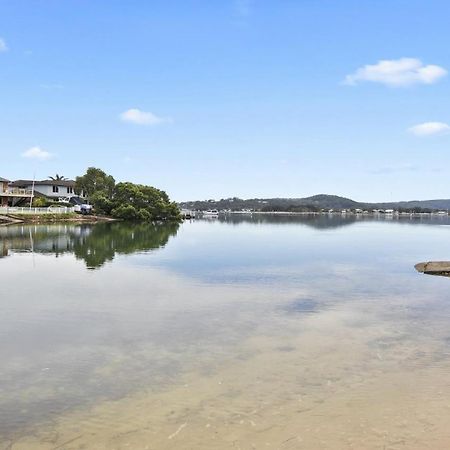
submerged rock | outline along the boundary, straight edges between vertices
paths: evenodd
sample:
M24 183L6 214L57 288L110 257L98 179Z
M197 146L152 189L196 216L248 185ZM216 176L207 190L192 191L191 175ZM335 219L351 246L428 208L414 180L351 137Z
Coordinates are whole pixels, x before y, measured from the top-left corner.
M432 275L450 276L450 261L432 261L428 262L422 262L415 265L415 269L419 272Z

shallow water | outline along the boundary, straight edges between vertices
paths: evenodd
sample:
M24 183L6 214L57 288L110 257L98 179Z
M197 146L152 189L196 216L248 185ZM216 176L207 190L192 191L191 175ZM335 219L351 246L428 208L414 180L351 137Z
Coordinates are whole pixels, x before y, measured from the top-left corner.
M414 264L420 261L450 259L450 222L444 218L385 220L326 217L238 216L165 226L115 224L18 226L0 228L0 421L0 449L65 449L266 448L445 449L450 447L450 279L416 274Z

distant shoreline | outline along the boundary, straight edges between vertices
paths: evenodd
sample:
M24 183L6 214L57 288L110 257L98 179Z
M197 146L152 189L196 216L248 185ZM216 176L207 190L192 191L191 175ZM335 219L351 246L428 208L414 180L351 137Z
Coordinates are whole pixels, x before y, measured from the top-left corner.
M345 213L337 211L333 212L323 212L305 211L301 212L289 211L253 211L249 212L245 211L219 211L219 215L223 216L230 215L240 215L244 216L257 215L278 215L301 216L338 216L343 217L347 216L358 217L427 217L431 216L436 217L448 217L449 215L446 211L445 214L434 212L419 212L415 213L411 212L404 212L384 213L380 212L376 213L372 212L359 213L351 212L345 212ZM192 215L200 217L204 215L205 211L192 211Z
M297 198L257 198L243 199L236 197L217 200L212 199L208 200L201 200L178 202L179 208L193 211L204 210L234 211L273 212L291 212L299 213L312 212L317 213L334 211L332 213L340 213L344 210L350 212L372 213L380 210L395 212L417 213L439 211L444 211L448 213L450 209L450 199L418 200L391 202L361 202L353 200L349 198L326 194L319 194L311 197Z

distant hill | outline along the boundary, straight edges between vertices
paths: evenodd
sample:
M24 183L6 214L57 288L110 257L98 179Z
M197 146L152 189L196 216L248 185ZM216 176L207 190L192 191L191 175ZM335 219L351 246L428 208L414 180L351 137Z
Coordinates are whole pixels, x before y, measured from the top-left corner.
M445 210L450 209L450 199L425 200L421 201L416 200L410 201L375 203L371 203L357 202L351 199L334 195L320 194L309 197L301 198L267 198L241 199L236 197L218 200L210 200L182 202L179 204L181 208L196 210L204 210L211 209L239 211L243 209L247 209L270 212L271 211L316 211L334 209L386 209L409 210Z

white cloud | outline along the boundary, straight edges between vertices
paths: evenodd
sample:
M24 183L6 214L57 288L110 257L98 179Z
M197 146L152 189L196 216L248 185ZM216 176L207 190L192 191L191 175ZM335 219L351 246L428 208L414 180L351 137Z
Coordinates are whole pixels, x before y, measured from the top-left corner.
M363 81L381 83L391 87L401 87L410 86L416 84L433 84L446 75L447 71L442 67L435 65L424 65L419 59L411 58L402 58L395 60L382 60L373 65L367 65L358 69L352 74L346 76L344 83L348 85L354 85Z
M142 111L136 108L132 108L125 111L119 116L122 121L133 123L141 125L156 125L164 123L172 122L170 118L165 118L159 117L152 113L148 112Z
M30 148L24 152L22 153L22 157L30 159L34 159L43 161L49 159L53 156L48 152L37 146Z
M416 125L408 129L409 132L415 135L420 137L427 136L443 134L450 132L450 125L442 122L426 122L421 124Z
M4 52L8 51L8 47L4 39L0 38L0 52Z

